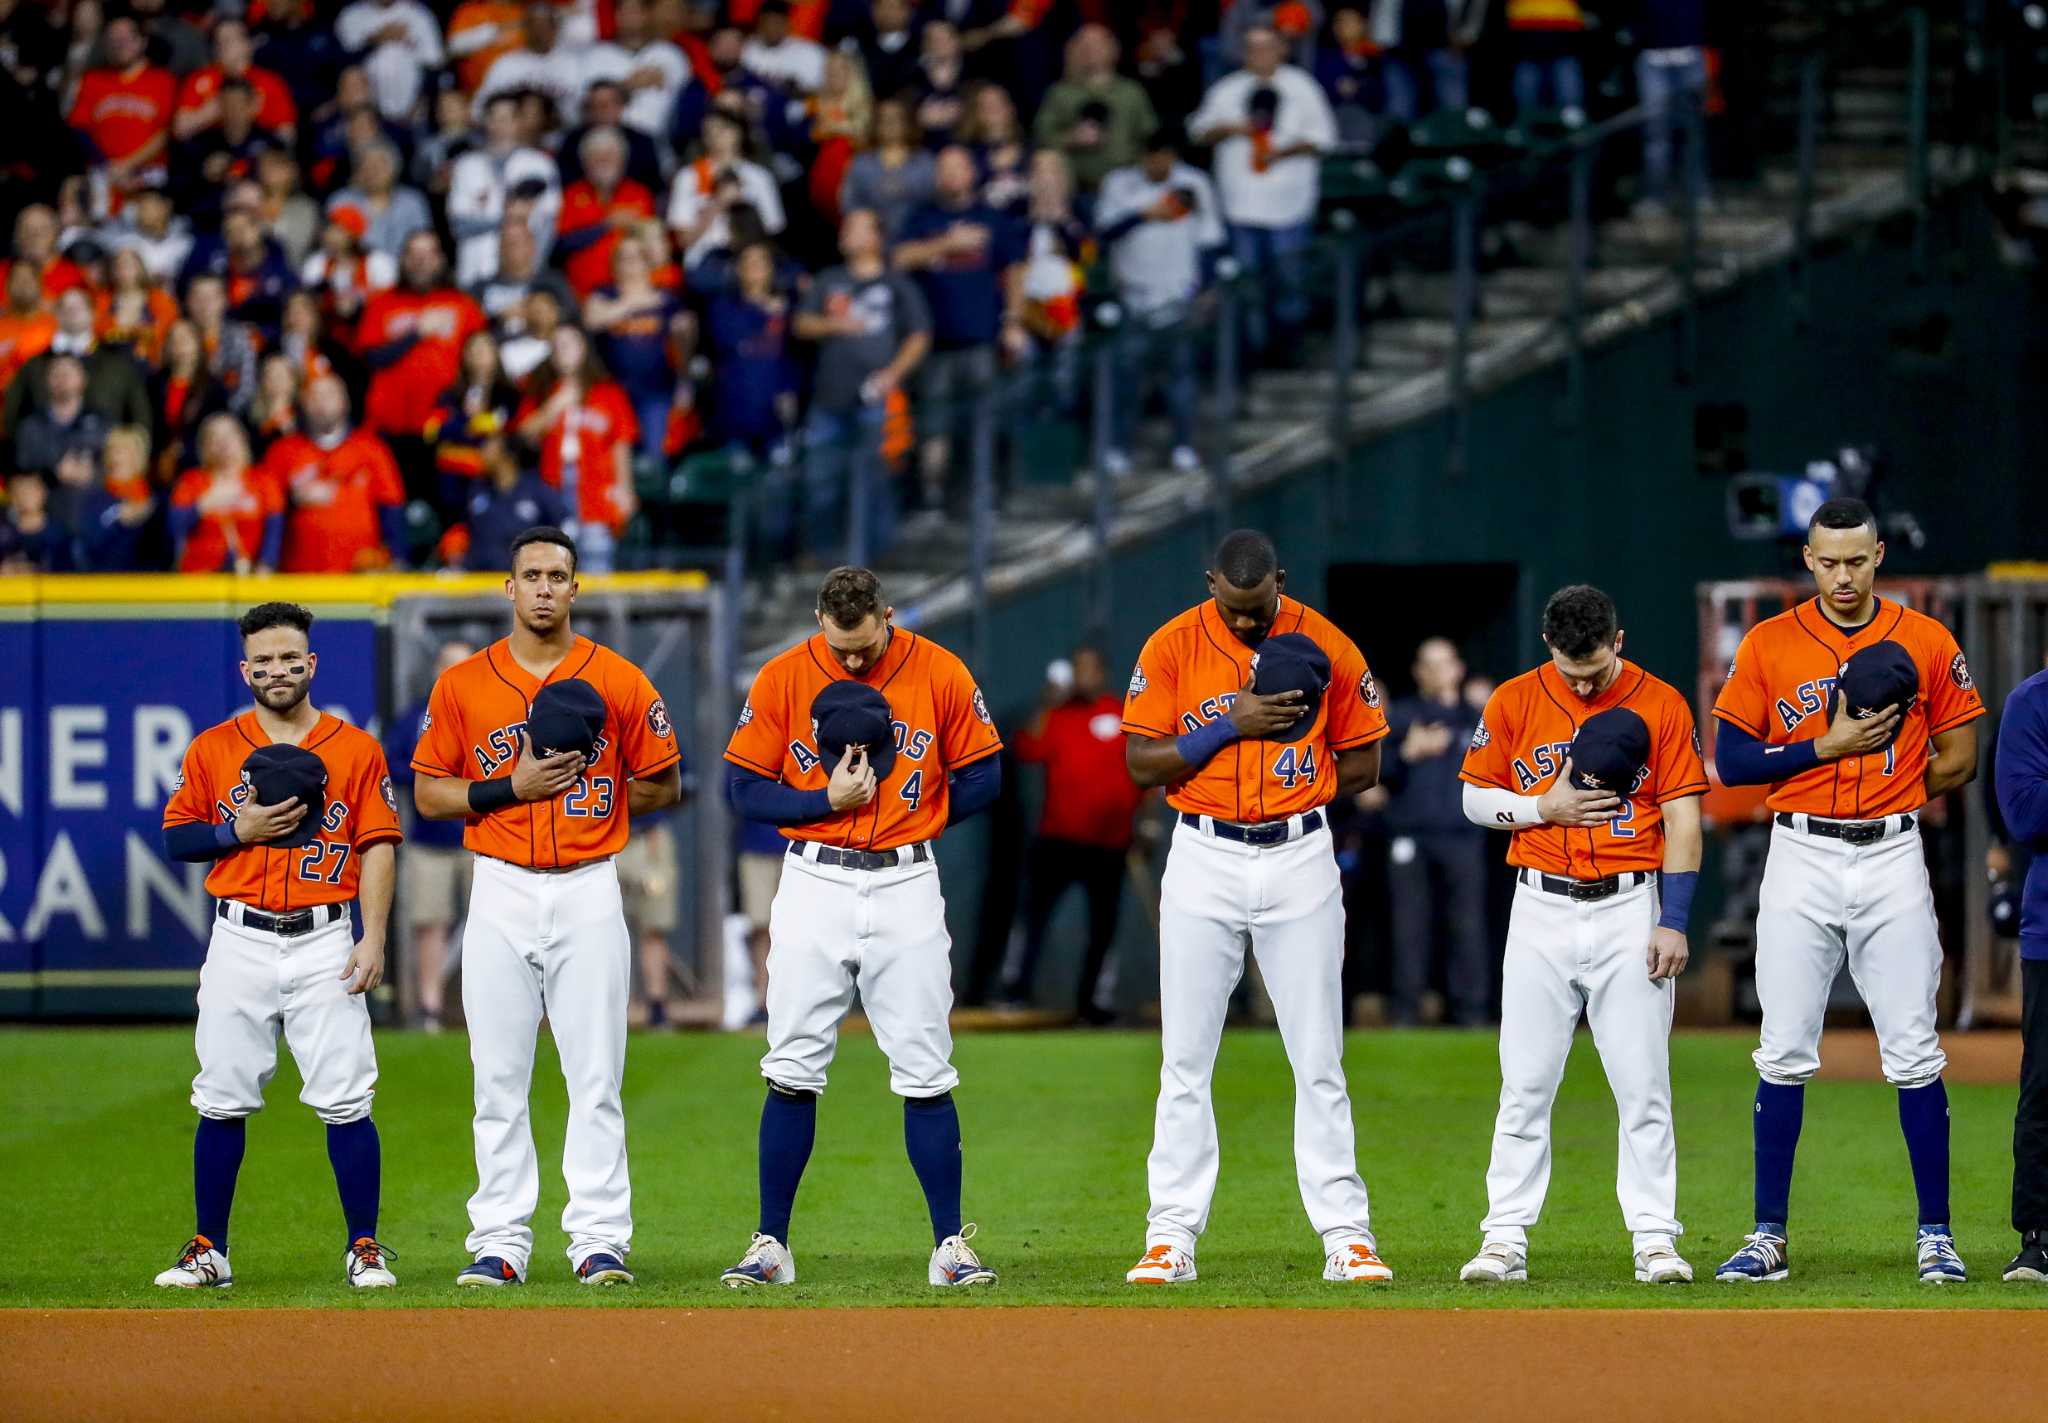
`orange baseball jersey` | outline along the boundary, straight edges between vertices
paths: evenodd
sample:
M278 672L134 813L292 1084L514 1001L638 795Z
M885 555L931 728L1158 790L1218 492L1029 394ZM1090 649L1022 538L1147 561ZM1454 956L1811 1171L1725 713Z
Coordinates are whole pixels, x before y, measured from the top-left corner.
M665 704L637 665L580 635L570 652L544 680L532 676L510 655L509 638L500 640L444 673L433 687L411 765L416 774L477 780L510 774L533 698L544 684L579 678L596 687L608 711L595 762L565 794L549 802L523 802L465 821L464 846L472 851L514 864L539 869L566 868L617 854L628 841L628 781L654 777L679 763L680 752Z
M997 753L1003 744L972 675L958 657L917 634L896 627L880 662L863 678L852 678L832 655L821 632L770 660L757 675L724 756L728 763L806 791L827 788L832 769L817 751L809 708L820 690L832 681L861 680L881 692L891 707L896 755L894 765L870 802L803 825L782 828L785 837L849 848L887 850L936 838L946 827L949 803L948 775Z
M1817 738L1828 727L1830 694L1842 666L1852 654L1880 641L1894 641L1907 649L1919 674L1919 696L1903 717L1894 744L1882 753L1827 761L1772 788L1766 803L1769 809L1841 819L1868 819L1915 811L1925 803L1924 781L1931 737L1983 716L1986 711L1955 638L1939 621L1880 597L1871 620L1856 630L1841 628L1826 617L1815 597L1757 625L1742 640L1712 715L1771 745Z
M1329 803L1336 790L1335 753L1372 744L1389 734L1380 691L1356 645L1323 615L1284 595L1269 634L1303 633L1330 658L1331 681L1307 735L1289 743L1239 738L1168 793L1168 803L1177 810L1239 823L1259 823L1285 818ZM1211 599L1187 610L1156 631L1143 647L1129 684L1122 730L1154 738L1174 738L1228 714L1251 671L1256 650L1234 637Z
M395 795L381 745L368 733L324 712L299 745L318 756L328 771L324 816L313 842L302 847L243 846L214 861L204 884L209 894L273 913L351 901L358 893L361 852L374 845L402 840ZM193 823L230 823L250 795L240 770L251 751L272 743L251 710L202 732L188 749L164 815L164 828Z
M1579 879L1596 879L1620 872L1661 870L1664 850L1662 805L1680 797L1703 795L1708 788L1696 724L1689 704L1676 689L1625 659L1613 683L1592 701L1579 699L1549 662L1500 686L1488 701L1465 758L1460 778L1472 784L1527 795L1542 794L1559 775L1580 724L1596 713L1625 705L1642 717L1652 737L1647 773L1629 794L1617 819L1594 826L1571 828L1548 824L1514 831L1507 852L1508 864Z

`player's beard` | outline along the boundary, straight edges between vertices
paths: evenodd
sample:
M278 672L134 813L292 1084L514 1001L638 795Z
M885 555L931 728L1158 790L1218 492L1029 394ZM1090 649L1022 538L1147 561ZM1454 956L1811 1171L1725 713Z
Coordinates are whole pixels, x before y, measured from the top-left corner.
M310 675L288 680L270 680L254 690L256 699L266 710L278 715L289 714L305 701L310 691Z

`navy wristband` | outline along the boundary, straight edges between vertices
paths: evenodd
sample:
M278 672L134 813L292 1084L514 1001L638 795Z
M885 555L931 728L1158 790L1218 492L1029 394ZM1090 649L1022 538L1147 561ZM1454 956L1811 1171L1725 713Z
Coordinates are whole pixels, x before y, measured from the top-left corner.
M471 782L468 791L468 803L471 813L480 816L516 804L518 799L509 776Z
M1667 871L1662 874L1661 887L1661 910L1658 925L1682 934L1687 932L1692 903L1698 885L1699 871L1675 872Z
M1185 763L1192 769L1197 769L1204 765L1224 747L1239 738L1239 731L1227 716L1222 716L1176 738L1176 747Z

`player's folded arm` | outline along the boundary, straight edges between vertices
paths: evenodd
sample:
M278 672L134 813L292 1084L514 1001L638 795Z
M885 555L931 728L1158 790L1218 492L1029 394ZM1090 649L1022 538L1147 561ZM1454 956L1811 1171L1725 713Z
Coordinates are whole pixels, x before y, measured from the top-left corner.
M772 776L761 774L735 761L727 775L726 790L728 803L744 818L777 826L797 826L821 820L833 815L828 789L807 790L787 785Z
M217 859L242 846L231 822L217 823L193 819L165 823L161 834L167 857L180 862L205 862Z
M1816 740L1810 739L1772 746L1735 721L1726 718L1716 741L1715 767L1724 785L1731 786L1775 784L1810 770L1819 764Z
M951 826L989 807L999 798L1001 787L1001 762L995 754L996 747L963 765L949 769L949 799L947 824Z

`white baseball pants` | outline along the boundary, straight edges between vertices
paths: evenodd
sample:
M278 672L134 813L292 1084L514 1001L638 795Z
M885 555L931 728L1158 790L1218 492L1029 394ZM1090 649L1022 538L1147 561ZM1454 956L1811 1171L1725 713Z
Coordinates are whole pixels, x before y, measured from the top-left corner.
M1676 1215L1677 1174L1668 1046L1675 994L1671 981L1651 982L1646 955L1659 904L1653 879L1599 901L1577 901L1520 882L1516 887L1505 954L1499 1051L1502 1089L1487 1179L1489 1208L1483 1223L1484 1240L1526 1247L1528 1230L1540 1216L1551 1174L1551 1110L1582 1011L1587 1018L1617 1106L1619 1122L1617 1192L1624 1223L1640 1249L1650 1241L1683 1233Z
M247 1117L262 1109L264 1091L277 1067L277 1042L281 1031L304 1078L300 1099L326 1123L348 1123L370 1115L377 1070L366 998L348 994L340 974L354 946L347 912L333 923L305 935L286 937L216 918L200 975L195 1043L200 1069L192 1086L191 1105L203 1116L224 1119Z
M1207 1225L1220 1161L1212 1093L1213 1070L1230 997L1242 975L1247 947L1255 953L1295 1078L1294 1143L1299 1190L1310 1221L1328 1251L1358 1238L1371 1241L1368 1193L1356 1167L1353 1121L1343 1066L1342 967L1345 919L1338 871L1326 829L1272 846L1249 847L1177 822L1162 882L1160 980L1163 1063L1148 1176L1150 1199L1146 1243L1169 1243L1191 1252Z
M615 866L607 859L562 872L538 872L479 855L462 946L462 993L474 1073L474 1141L479 1186L468 1204L472 1228L465 1243L473 1256L499 1255L525 1277L534 1245L530 1221L538 1202L539 1174L528 1109L538 1027L545 1014L557 1045L569 1106L562 1170L570 1198L561 1218L572 1266L601 1251L625 1256L633 1231L621 1090L627 1033L630 949Z
M1778 824L1773 831L1760 893L1755 976L1764 1021L1753 1062L1764 1081L1785 1085L1802 1084L1818 1071L1820 1038L1830 989L1845 960L1875 1027L1885 1079L1900 1088L1931 1083L1947 1066L1937 1035L1936 999L1943 958L1919 828L1892 832L1876 843L1859 847Z
M839 1026L854 1002L856 989L877 1042L889 1063L892 1092L911 1099L936 1096L956 1088L960 1078L950 1062L951 946L937 866L931 860L875 870L832 868L789 854L771 908L766 1004L769 1050L760 1063L763 1077L790 1091L823 1092L836 1047Z

